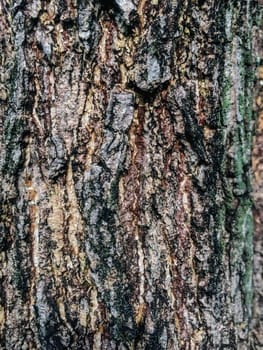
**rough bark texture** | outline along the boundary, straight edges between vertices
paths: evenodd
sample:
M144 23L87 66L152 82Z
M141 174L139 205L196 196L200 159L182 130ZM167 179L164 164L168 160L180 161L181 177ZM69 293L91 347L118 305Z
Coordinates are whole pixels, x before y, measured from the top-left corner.
M254 125L251 93L253 81L252 31L257 19L257 2L252 0L233 1L173 0L49 1L1 0L1 126L1 234L0 347L7 350L51 349L249 349L252 302L252 237L253 227L250 178L252 138Z
M253 154L252 160L254 177L253 178L254 215L255 222L254 237L254 269L253 288L254 292L253 315L253 333L255 348L263 348L263 238L262 234L263 230L263 24L261 21L261 26L255 29L253 35L253 45L255 54L258 64L256 89L255 108L258 114L256 133L254 141ZM261 0L261 15L263 12L263 1Z

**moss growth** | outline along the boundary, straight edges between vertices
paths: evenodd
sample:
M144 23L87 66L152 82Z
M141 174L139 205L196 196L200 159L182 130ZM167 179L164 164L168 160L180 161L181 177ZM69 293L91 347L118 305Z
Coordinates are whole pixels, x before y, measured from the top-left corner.
M239 205L236 210L235 214L234 223L234 227L235 229L233 233L233 235L234 233L236 238L245 238L246 236L246 234L244 232L245 229L246 231L246 227L244 227L244 223L245 225L246 223L248 212L250 210L252 203L250 198L246 198L242 200L241 200Z
M242 272L241 279L241 287L243 291L244 298L245 304L249 311L252 304L252 295L253 297L252 288L252 284L253 262L253 234L254 228L253 217L251 209L251 205L250 204L243 221L242 228L245 235L244 243L244 247L242 256L242 260L244 263L244 268Z
M221 226L225 223L225 228L230 234L230 258L231 274L235 276L239 275L243 301L244 314L249 316L251 315L252 291L252 266L253 244L253 221L251 208L252 204L249 192L251 188L249 171L251 161L252 143L254 122L253 103L253 98L251 94L254 79L253 66L253 59L250 46L251 40L250 27L244 30L243 26L237 24L239 20L243 23L242 17L233 19L233 28L229 32L233 36L225 50L226 54L223 75L221 82L221 118L225 142L224 143L226 147L230 146L229 155L226 152L222 161L222 170L225 210L219 209L217 220L217 227ZM221 244L222 254L224 254L224 241L216 243ZM237 114L232 106L232 103L237 105ZM233 61L233 57L235 57L238 65ZM232 77L235 73L235 79L232 83ZM242 41L242 47L240 43L240 37ZM232 125L229 129L229 121ZM235 47L233 44L235 39Z

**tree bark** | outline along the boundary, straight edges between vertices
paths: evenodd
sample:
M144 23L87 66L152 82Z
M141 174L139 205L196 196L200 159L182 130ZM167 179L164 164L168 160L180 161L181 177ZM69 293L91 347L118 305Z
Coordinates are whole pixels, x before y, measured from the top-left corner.
M0 337L1 349L150 349L250 349L251 342L253 222L250 177L252 140L254 126L252 33L258 19L257 2L253 0L232 1L174 0L49 1L1 0L1 141L1 226L0 246L1 250Z
M255 103L255 109L258 115L256 127L256 134L254 140L252 161L253 167L253 183L254 215L254 262L253 285L254 298L253 303L253 313L252 332L254 340L255 348L263 348L263 335L262 333L263 321L262 317L263 313L263 285L262 281L263 271L263 240L262 236L263 228L263 171L262 173L263 155L262 149L263 141L263 60L263 26L254 29L253 40L254 53L258 62L257 77L255 89L256 94ZM260 1L261 11L263 11L263 1Z

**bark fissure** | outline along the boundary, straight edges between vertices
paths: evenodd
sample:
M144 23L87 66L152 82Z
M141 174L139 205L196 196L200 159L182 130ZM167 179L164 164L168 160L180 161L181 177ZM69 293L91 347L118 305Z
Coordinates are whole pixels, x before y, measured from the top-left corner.
M250 172L254 117L252 105L253 70L252 35L257 2L252 0L226 2L137 0L87 1L7 1L1 0L1 54L0 97L1 101L0 146L1 157L0 256L1 263L0 322L0 347L7 349L247 349L250 345L250 326L252 303L252 237L253 229Z

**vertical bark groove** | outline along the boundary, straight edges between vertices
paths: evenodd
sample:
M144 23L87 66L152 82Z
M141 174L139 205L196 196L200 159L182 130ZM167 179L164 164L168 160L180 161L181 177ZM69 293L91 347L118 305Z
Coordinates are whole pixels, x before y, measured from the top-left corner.
M174 1L143 0L81 1L0 1L1 14L1 137L0 141L1 163L0 246L1 250L0 335L1 349L219 349L247 349L251 346L250 327L252 304L252 237L253 229L250 172L254 117L252 105L253 70L252 35L255 26L256 0L247 0L226 2L186 0Z

